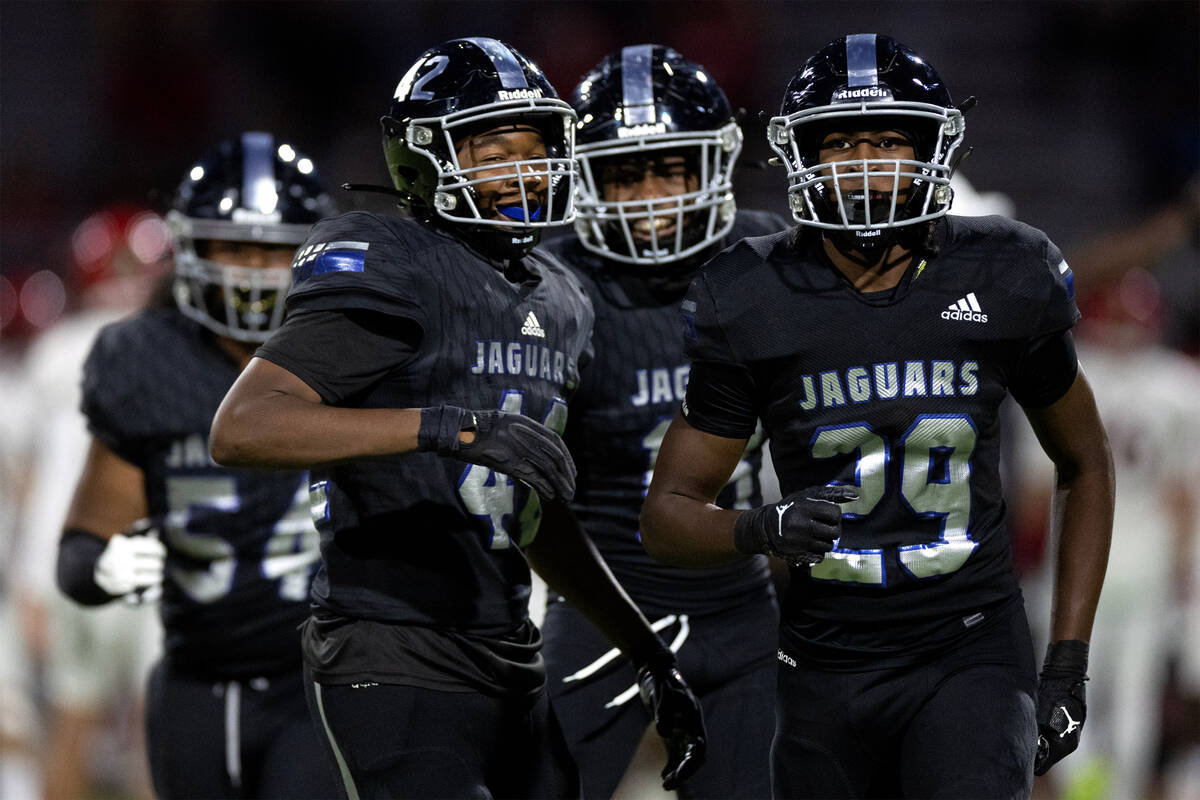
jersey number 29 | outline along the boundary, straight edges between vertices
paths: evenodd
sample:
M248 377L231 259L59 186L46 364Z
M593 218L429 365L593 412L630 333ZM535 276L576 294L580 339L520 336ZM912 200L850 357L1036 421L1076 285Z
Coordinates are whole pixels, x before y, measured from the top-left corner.
M884 498L889 470L901 469L899 492L901 502L917 517L942 520L942 532L939 540L899 547L899 562L910 575L919 579L948 574L960 569L978 545L969 534L971 459L978 437L971 419L964 415L920 415L894 445L863 422L819 429L812 441L812 458L823 459L854 453L859 455L854 469L860 497L841 506L846 520L869 515ZM887 583L882 550L836 548L810 570L814 579L850 583L881 585Z

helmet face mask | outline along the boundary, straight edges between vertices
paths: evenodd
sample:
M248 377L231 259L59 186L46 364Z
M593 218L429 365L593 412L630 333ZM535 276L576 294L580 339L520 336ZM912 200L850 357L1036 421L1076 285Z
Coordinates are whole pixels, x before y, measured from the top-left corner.
M492 38L456 39L427 51L407 72L397 86L388 115L383 117L384 149L393 182L414 214L512 238L518 250L533 247L542 229L573 221L576 166L574 159L575 112L558 95L538 67L514 49ZM465 163L460 154L463 143L474 136L510 127L516 130L534 129L541 135L544 156L481 164ZM501 184L515 187L516 201L494 206L483 196Z
M208 257L218 243L239 243L266 250L291 250L304 241L312 224L333 212L332 205L316 175L311 161L266 133L244 133L237 139L223 142L193 166L178 189L166 222L171 234L175 265L174 298L182 313L219 335L247 343L264 342L283 320L283 300L292 280L287 266L251 266Z
M486 110L472 109L442 117L413 119L404 126L404 145L408 151L429 161L436 176L432 189L432 209L442 218L452 222L495 227L542 228L565 224L574 218L573 196L575 168L573 158L549 154L573 151L574 117L565 103L556 100L549 110L539 101L528 100L494 104ZM482 165L464 165L459 155L459 144L482 124L494 123L494 127L534 125L540 131L547 150L545 158L512 161ZM480 202L479 186L493 182L512 182L522 187L520 203L498 214L488 214ZM523 188L532 183L543 188L529 193Z
M285 296L291 284L291 266L248 266L202 257L211 243L232 240L222 239L189 240L190 253L177 252L174 291L177 303L185 314L222 336L245 342L262 342L282 323ZM290 263L290 246L299 242L284 245L254 244L249 246L275 249L281 247L289 247L287 258Z
M578 203L580 215L575 227L586 247L609 258L624 263L652 265L680 261L705 250L724 237L732 226L736 212L732 186L732 171L742 143L741 130L731 121L726 127L710 133L665 135L645 143L626 141L579 147L581 177ZM676 154L684 152L690 175L696 188L663 197L617 200L606 197L603 174L615 158L632 165L641 165L657 153ZM659 237L659 230L669 231L665 237Z
M686 61L678 52L660 45L635 45L611 54L583 78L572 100L580 117L577 153L581 171L576 230L584 247L609 259L626 264L670 265L706 251L730 231L736 214L731 175L742 146L742 135L723 93L699 65ZM616 162L633 171L672 155L682 155L693 181L684 192L665 196L616 199L605 196L604 175Z
M946 214L953 196L949 185L954 153L962 142L965 127L962 112L954 107L936 72L908 48L886 36L855 34L833 42L808 61L790 82L779 114L768 125L768 141L787 169L789 205L797 223L829 231L858 250L871 251L894 242L903 229L922 225ZM896 131L912 142L913 158L880 158L822 161L819 154L822 139L831 132L857 134L870 131ZM868 191L864 191L862 173L872 175Z

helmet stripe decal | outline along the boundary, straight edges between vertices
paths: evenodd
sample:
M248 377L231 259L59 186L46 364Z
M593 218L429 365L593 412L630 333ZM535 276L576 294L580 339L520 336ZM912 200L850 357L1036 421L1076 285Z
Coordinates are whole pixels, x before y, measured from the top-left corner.
M502 43L492 38L482 37L467 37L461 41L469 41L485 53L490 59L495 67L503 88L512 89L529 88L525 77L524 70L512 51Z
M628 125L651 124L656 122L654 111L653 80L651 71L653 45L626 46L622 50L622 73L624 117L623 124Z
M846 37L846 58L848 81L849 87L874 86L878 85L878 76L876 50L876 34L853 34Z
M241 203L242 207L266 214L276 211L278 200L275 186L273 137L270 133L248 132L241 136L242 152L242 170Z

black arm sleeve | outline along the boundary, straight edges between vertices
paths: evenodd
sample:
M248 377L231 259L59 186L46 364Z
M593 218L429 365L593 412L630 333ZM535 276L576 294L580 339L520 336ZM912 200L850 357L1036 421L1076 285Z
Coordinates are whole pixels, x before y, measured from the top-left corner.
M754 434L757 424L755 381L750 370L743 365L725 361L697 360L692 363L682 413L686 421L698 430L725 438L746 439Z
M95 582L94 575L96 563L107 547L107 542L97 534L81 529L65 529L61 535L56 568L57 585L64 594L81 605L96 606L110 602L114 597L103 590Z
M1017 402L1025 408L1045 408L1061 398L1071 386L1078 372L1078 359L1070 330L1062 330L1030 341L1029 345L1021 357L1010 385L1010 391Z
M315 390L326 404L334 404L374 384L388 372L409 359L420 346L422 331L416 321L363 308L342 311L304 311L288 315L283 324L256 352L256 356L272 362L290 371Z

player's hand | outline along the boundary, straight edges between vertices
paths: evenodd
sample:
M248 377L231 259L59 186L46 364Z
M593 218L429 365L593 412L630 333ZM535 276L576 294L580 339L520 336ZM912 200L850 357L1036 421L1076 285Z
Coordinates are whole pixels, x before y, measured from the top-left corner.
M481 465L525 482L535 490L543 500L570 500L574 493L576 468L568 450L558 434L541 424L523 415L498 411L469 410L451 406L441 406L422 409L418 449ZM462 433L472 434L473 438L469 443L462 440Z
M679 671L674 654L663 646L637 669L637 680L642 701L653 718L656 731L663 740L668 754L667 764L661 773L663 788L668 791L675 789L679 783L695 773L704 761L706 752L706 734L700 704Z
M1036 718L1038 726L1038 744L1034 771L1036 775L1044 775L1051 766L1075 750L1078 746L1086 715L1085 686L1089 643L1077 640L1064 640L1050 644L1039 679Z
M762 506L742 513L735 522L734 541L736 549L747 554L762 553L779 557L793 567L819 563L834 546L841 533L841 504L856 499L858 495L856 487L841 485L826 485L804 489L790 494L778 503Z
M151 599L160 592L164 574L166 552L164 546L153 532L148 523L140 521L124 533L119 533L110 538L104 550L97 560L93 575L96 584L107 593L116 597L128 597L138 602Z

